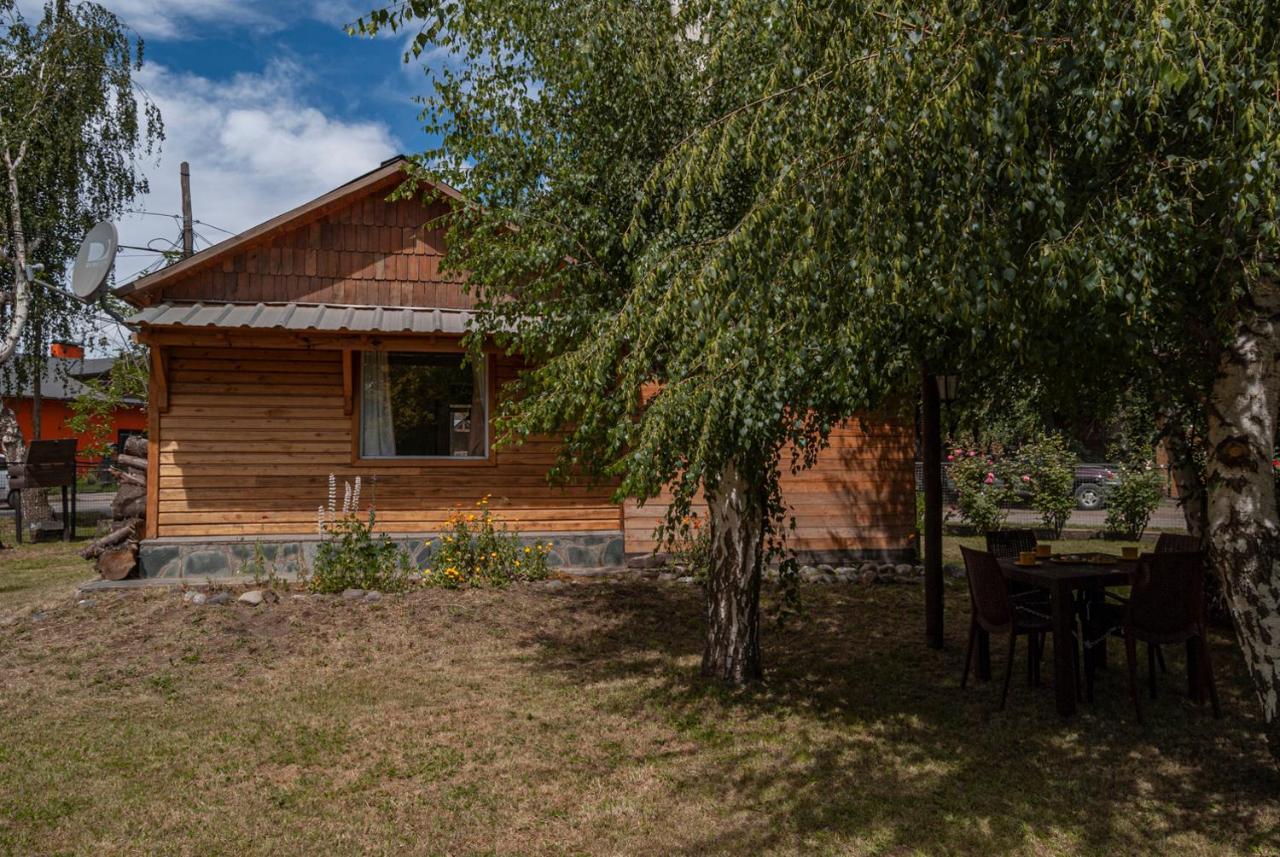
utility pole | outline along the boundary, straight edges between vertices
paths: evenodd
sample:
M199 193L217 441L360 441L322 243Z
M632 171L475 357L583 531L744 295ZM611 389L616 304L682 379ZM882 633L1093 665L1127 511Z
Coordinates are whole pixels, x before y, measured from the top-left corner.
M192 207L190 189L190 170L188 162L183 161L180 166L183 228L183 258L190 257L194 253Z

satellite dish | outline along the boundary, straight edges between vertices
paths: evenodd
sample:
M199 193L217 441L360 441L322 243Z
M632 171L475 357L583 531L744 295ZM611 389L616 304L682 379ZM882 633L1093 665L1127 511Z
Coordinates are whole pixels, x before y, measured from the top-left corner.
M76 297L83 302L90 303L96 300L105 285L114 263L118 246L118 234L115 225L108 220L95 225L82 241L73 266L71 288Z

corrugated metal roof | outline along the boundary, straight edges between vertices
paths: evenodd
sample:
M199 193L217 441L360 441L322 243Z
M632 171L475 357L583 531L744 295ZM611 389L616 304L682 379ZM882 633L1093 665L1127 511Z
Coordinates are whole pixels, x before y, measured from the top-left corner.
M155 326L279 329L297 331L331 331L428 334L439 333L461 334L466 332L475 314L468 310L410 307L383 307L289 303L170 303L166 302L143 308L127 320L132 324Z

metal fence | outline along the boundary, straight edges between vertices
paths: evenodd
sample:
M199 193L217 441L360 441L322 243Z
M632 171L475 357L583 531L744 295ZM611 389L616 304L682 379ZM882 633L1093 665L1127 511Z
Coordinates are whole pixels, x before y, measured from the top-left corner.
M1103 531L1106 515L1106 496L1114 484L1117 465L1083 462L1078 464L1073 492L1077 498L1077 505L1066 525L1066 529L1096 532ZM1174 484L1166 469L1165 496L1149 522L1148 529L1155 530L1185 531L1185 518L1174 494ZM1024 503L1019 502L1007 508L1009 524L1033 526L1040 523L1040 515ZM948 523L959 523L954 482L946 476L946 464L944 463L943 497L944 515L948 515ZM916 491L923 493L923 463L918 460L915 464Z

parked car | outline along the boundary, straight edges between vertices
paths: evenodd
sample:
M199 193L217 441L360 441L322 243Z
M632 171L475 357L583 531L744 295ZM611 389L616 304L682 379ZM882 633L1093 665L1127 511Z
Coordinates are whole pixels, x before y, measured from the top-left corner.
M0 455L0 497L4 497L7 505L12 509L16 508L19 501L19 491L9 489L9 477L7 463L3 455Z
M1095 511L1105 507L1107 498L1119 481L1116 475L1117 466L1108 464L1078 464L1075 469L1075 486L1074 493L1078 510Z
M1116 475L1117 464L1076 464L1073 492L1078 510L1095 511L1105 508L1107 498L1119 481ZM955 497L956 485L951 476L949 464L944 463L944 489L946 497ZM1015 503L1022 504L1029 500L1030 494L1020 484L1014 486ZM994 484L1002 488L1005 484L1003 479L996 477ZM922 477L917 476L918 490L922 490Z

